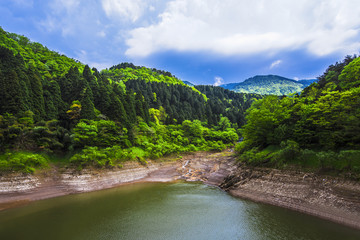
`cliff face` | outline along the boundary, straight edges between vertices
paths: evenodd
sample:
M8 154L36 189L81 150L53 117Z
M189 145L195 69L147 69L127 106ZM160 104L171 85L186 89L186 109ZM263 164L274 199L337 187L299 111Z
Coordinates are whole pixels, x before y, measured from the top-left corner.
M227 177L220 186L234 196L260 202L287 208L313 215L360 229L360 182L335 177L323 176L316 174L297 171L269 169L263 168L252 168L242 165L233 173Z

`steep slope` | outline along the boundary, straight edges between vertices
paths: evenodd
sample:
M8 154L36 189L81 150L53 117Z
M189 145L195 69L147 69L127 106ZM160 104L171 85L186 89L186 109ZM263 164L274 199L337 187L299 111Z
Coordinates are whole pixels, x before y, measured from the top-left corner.
M237 92L248 93L255 93L267 95L269 94L276 95L286 95L297 92L301 92L305 87L309 86L312 82L316 81L315 79L307 80L300 80L298 81L279 76L275 75L260 75L247 79L243 82L237 83L233 83L221 85L221 87Z

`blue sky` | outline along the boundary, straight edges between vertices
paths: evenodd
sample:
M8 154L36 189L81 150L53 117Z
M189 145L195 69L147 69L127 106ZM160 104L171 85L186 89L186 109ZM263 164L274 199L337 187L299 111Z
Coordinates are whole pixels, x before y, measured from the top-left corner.
M294 1L280 0L99 0L0 0L0 26L6 31L21 34L48 47L98 69L103 69L122 62L131 62L135 64L170 71L179 78L198 84L214 84L239 82L255 75L268 74L275 74L294 79L314 78L323 73L327 66L343 59L344 55L360 53L360 5L358 0L300 0Z

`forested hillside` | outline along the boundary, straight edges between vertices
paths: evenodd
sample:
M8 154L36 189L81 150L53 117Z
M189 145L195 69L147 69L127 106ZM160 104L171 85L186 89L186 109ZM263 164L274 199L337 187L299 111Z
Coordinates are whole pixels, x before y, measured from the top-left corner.
M237 145L237 151L241 153L240 160L255 164L266 164L283 166L289 163L294 163L304 167L316 168L324 170L341 171L350 171L359 174L360 170L360 71L360 58L348 56L345 60L329 67L323 75L319 77L319 82L311 84L298 96L285 97L269 96L256 102L247 110L246 123L241 130L244 141Z
M201 150L222 150L239 139L237 130L244 122L244 112L255 99L260 99L261 95L231 93L220 88L210 87L192 87L185 84L170 73L165 71L135 66L130 63L123 63L101 71L52 51L38 43L31 42L28 38L0 30L0 150L3 154L0 158L0 171L20 171L31 172L40 167L46 167L51 159L59 159L66 164L81 167L90 165L101 167L121 166L121 162L129 160L146 161L147 158L157 158L167 154Z
M312 83L316 81L316 79L306 80L300 80L298 81L279 76L275 75L265 75L263 76L256 76L245 80L245 81L238 83L233 83L221 85L221 87L237 92L244 93L254 93L266 95L286 95L294 93L298 93L302 91L306 87Z

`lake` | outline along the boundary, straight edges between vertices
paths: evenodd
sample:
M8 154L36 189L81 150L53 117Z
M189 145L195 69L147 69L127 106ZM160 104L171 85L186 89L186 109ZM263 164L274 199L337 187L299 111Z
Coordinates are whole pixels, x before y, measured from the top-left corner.
M0 212L0 238L5 240L16 239L85 239L133 239L137 240L154 239L202 239L206 240L215 239L292 239L329 239L360 239L360 231L310 216L282 208L256 203L235 198L217 188L198 183L179 183L151 183L131 184L112 189L82 194L61 197L34 202L26 206Z

